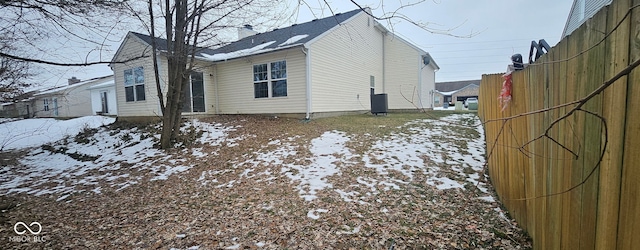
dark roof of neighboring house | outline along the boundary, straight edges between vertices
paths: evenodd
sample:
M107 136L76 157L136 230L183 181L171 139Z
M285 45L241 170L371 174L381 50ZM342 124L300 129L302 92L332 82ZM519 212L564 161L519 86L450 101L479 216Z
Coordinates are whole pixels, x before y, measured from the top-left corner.
M217 61L234 58L292 47L308 42L312 40L362 11L363 10L357 9L349 12L336 14L336 15L299 24L294 24L284 28L275 29L271 31L250 36L244 38L217 49L201 48L197 56L208 58L213 61ZM140 33L130 32L134 35L141 39L146 43L151 44L151 37ZM166 50L166 39L157 38L158 50Z
M73 84L56 87L43 90L40 91L34 94L34 96L38 96L57 93L63 93L63 91L68 89L73 88L84 85L84 84L93 83L97 81L109 78L113 78L115 76L113 75L109 75L107 76L97 77L86 80L81 81Z
M150 45L152 44L152 37L148 35L135 32L130 32L130 34L134 35L145 42L146 43ZM162 38L156 38L156 45L158 50L161 51L167 51L167 40ZM213 50L208 48L202 47L198 47L198 52L201 53L212 53Z
M443 82L439 82L435 83L436 85L436 90L442 92L447 92L456 91L466 87L473 84L479 86L481 81L480 79L476 80L457 81Z

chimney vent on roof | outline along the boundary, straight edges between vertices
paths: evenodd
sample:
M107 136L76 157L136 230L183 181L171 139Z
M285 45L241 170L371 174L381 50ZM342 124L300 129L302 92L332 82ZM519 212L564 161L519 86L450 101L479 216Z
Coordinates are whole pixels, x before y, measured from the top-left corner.
M75 84L80 82L81 80L77 78L74 75L73 77L68 79L68 84L71 85Z
M239 28L238 29L238 40L240 40L246 37L252 36L259 33L256 31L254 31L252 26L248 24L245 24L243 27Z

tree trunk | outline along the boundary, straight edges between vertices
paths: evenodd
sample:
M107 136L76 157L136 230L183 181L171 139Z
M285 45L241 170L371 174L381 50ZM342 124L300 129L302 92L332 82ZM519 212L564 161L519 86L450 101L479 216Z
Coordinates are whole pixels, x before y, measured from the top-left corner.
M167 32L167 47L169 48L168 59L168 68L169 78L165 114L163 114L163 124L160 142L160 147L163 149L171 148L175 140L180 132L181 106L183 87L185 84L185 80L187 73L187 60L188 56L186 36L187 20L187 0L175 0L175 26L166 26ZM171 23L171 12L166 12L167 23ZM167 0L167 7L170 1Z

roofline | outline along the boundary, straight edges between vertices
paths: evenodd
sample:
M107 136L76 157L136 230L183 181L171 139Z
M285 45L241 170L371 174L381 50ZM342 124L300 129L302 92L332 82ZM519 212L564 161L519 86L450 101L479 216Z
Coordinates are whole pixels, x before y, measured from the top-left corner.
M297 47L303 46L305 44L299 43L291 45L282 47L273 48L273 49L258 53L245 55L219 60L211 60L204 57L196 56L195 55L195 59L201 60L203 61L215 63L226 62L232 60L240 59L248 57L266 54L276 52L283 50L290 49Z
M565 25L563 30L561 39L569 35L566 33L570 19L571 19L572 15L574 12L574 10L577 0L574 0L570 9L569 15L567 17L567 21L566 19Z
M79 82L75 84L61 86L46 90L44 90L39 93L37 93L33 94L34 98L36 96L42 96L52 94L60 93L60 91L66 90L68 89L80 87L87 84L96 82L97 81L111 77L113 78L114 77L113 73L112 75L103 76L99 77L96 77Z
M393 37L393 39L397 39L405 44L418 51L421 55L422 56L427 56L434 65L436 70L439 70L440 68L439 66L430 54L421 48L414 44L401 37L400 35L390 31L383 25L377 21L376 20L374 26L380 30L385 34L382 35L387 35L391 34Z
M361 10L360 12L347 19L340 23L339 23L321 34L303 44L305 48L308 48L314 43L340 27L344 24L351 21L360 15L364 14L368 14ZM334 16L331 17L335 17L335 14Z
M91 86L86 89L90 90L99 89L112 87L115 86L115 78L113 82L106 82L94 85L95 86ZM97 86L105 83L109 83L110 84L106 84L103 86Z
M439 70L440 68L439 66L430 54L431 53L425 52L427 53L423 56L428 56L430 60L429 66L430 65L431 65L432 62L433 64L434 65L436 70Z
M454 94L471 86L479 87L480 86L474 83L473 83L471 84L470 84L466 86L456 90L448 91L440 91L436 89L435 91L436 91L441 94L446 93L450 93Z
M143 43L141 44L145 44L150 47L152 46L146 42L142 39L133 34L135 32L129 31L121 43L116 52L112 58L110 63L108 65L110 68L115 63L115 59L119 56L123 48L126 43L130 38L131 37L139 42Z

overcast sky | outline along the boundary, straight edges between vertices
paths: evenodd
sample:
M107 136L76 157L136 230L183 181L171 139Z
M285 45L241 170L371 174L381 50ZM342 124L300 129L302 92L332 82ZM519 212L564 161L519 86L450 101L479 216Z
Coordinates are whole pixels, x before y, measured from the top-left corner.
M573 1L567 0L429 0L417 5L399 11L415 22L429 23L429 27L438 30L446 30L455 28L448 33L458 36L473 35L469 38L461 38L443 34L430 33L405 21L393 18L390 23L382 21L382 23L398 35L430 53L441 69L436 74L436 82L480 79L482 74L500 73L505 71L512 54L519 53L527 60L531 41L544 39L553 47L559 42ZM330 10L323 0L306 0L307 5L298 6L298 0L290 0L289 11L296 14L290 22L300 23L307 22L315 18L330 16L334 13L346 12L358 8L348 0L325 1L330 4ZM66 79L74 76L83 79L113 74L108 65L97 65L92 67L46 69L41 79L48 86L59 86L68 84ZM358 0L361 5L371 7L376 16L398 9L400 1ZM274 27L253 27L257 30L262 31L270 30ZM114 42L110 51L116 51L119 44ZM401 1L409 4L417 1ZM112 58L109 54L106 58ZM140 32L144 30L134 30Z

